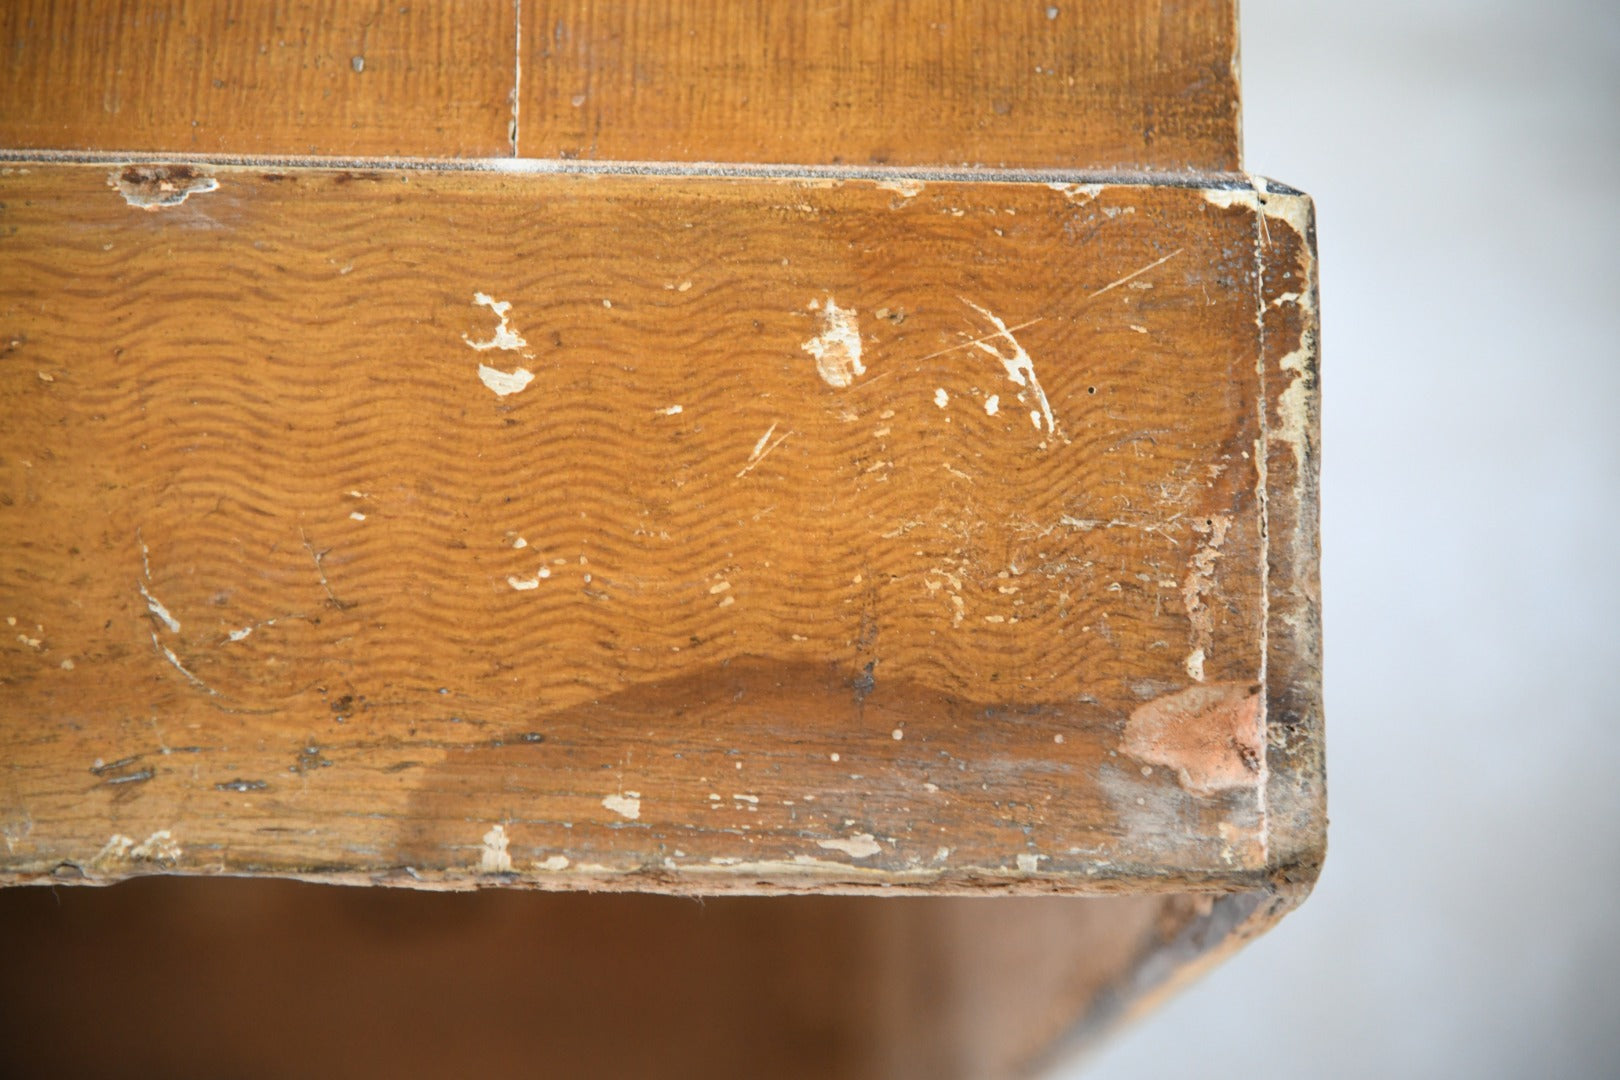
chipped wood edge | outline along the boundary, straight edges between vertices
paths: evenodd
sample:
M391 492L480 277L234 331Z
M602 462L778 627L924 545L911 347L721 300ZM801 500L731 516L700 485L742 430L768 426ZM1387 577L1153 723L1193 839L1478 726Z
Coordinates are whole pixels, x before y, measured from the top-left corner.
M1265 501L1266 599L1265 699L1267 880L1258 888L1213 898L1207 911L1180 927L1167 942L1146 945L1121 978L1104 990L1076 1026L1024 1065L1023 1074L1033 1076L1072 1066L1112 1034L1154 1010L1274 926L1310 896L1326 854L1327 811L1323 733L1321 615L1319 562L1320 390L1319 316L1314 205L1308 195L1255 176L1248 191L1206 193L1216 205L1245 205L1255 209L1262 406L1261 443L1256 449Z

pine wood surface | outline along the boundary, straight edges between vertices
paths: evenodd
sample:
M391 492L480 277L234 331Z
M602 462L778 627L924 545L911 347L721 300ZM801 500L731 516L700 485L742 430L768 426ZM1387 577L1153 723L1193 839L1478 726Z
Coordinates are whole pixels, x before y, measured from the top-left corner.
M510 3L399 3L374 0L9 0L0 6L0 147L18 149L149 151L183 153L387 155L442 157L510 156L513 145L511 96L515 68L516 24Z
M1109 0L1103 3L987 2L976 0L843 0L822 3L689 0L632 6L610 0L523 0L520 149L523 156L594 159L1221 171L1239 168L1236 6L1224 0L1172 4L1154 0Z
M14 880L68 870L101 879L159 870L322 876L456 887L496 879L556 888L1090 890L1253 886L1321 851L1311 613L1314 369L1308 201L1292 194L1172 186L213 168L29 165L0 174L4 349L0 380L0 610L11 640L0 656L3 866Z
M1081 5L970 0L838 0L685 0L650 5L591 0L387 3L380 0L143 0L16 0L0 6L0 148L193 154L564 158L616 160L964 166L1219 172L1239 168L1236 20L1232 0L1116 0Z

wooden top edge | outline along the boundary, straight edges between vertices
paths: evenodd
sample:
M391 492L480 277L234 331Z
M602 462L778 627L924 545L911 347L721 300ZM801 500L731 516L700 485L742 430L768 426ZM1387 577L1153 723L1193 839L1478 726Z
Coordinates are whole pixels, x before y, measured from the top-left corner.
M730 161L651 161L508 157L428 157L206 153L146 151L86 151L39 148L0 148L0 166L178 164L227 169L273 169L304 171L374 170L524 175L643 176L696 178L858 180L906 179L941 182L1034 183L1068 183L1253 192L1257 180L1269 195L1301 195L1290 186L1240 171L1163 171L1147 169L1096 169L794 164L776 164Z

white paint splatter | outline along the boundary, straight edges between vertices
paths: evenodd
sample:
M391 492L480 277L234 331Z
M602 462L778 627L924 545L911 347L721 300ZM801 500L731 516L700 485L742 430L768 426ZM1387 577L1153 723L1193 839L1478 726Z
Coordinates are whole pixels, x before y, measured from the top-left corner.
M553 855L542 861L537 862L535 866L537 870L556 872L568 869L571 861L564 855Z
M366 516L364 513L357 511L351 511L349 515L350 519L358 522L362 522L366 520Z
M602 805L607 809L625 818L632 820L639 819L641 804L639 792L627 792L621 794L611 795L603 798Z
M824 307L812 300L810 308L818 311L818 332L816 336L802 343L800 347L815 359L819 375L827 384L836 388L849 387L858 376L865 374L866 369L862 362L862 344L859 333L856 310L841 308L828 296Z
M519 367L510 373L479 363L478 372L480 380L498 396L504 397L524 390L532 381L534 376L527 368Z
M949 403L949 395L944 388L937 388L933 398L934 402L939 408L943 409L947 407Z
M183 166L149 165L132 165L112 170L108 178L108 185L118 191L129 206L150 212L184 203L191 195L212 192L219 188L219 181L213 177L196 175L194 170Z
M158 599L153 596L145 584L141 582L139 589L142 595L146 600L150 613L158 617L170 632L178 633L181 629L181 625Z
M511 308L511 301L497 301L487 294L478 291L475 295L475 304L489 307L500 320L492 338L486 341L475 341L464 333L463 340L473 349L480 352L495 349L506 351L519 351L527 346L526 340L510 325L508 314ZM502 397L520 392L528 386L535 376L523 366L509 373L480 363L478 370L479 379L495 394Z
M148 861L168 865L175 865L181 859L182 851L169 829L163 829L154 832L144 841L129 848L128 857L136 861Z
M526 340L511 327L507 316L511 308L511 301L496 301L490 296L481 292L475 292L475 304L489 307L500 321L492 339L478 343L463 333L463 338L470 347L478 351L497 349L508 351L518 351L527 346Z
M739 480L751 471L769 454L794 432L786 432L773 442L769 441L778 424L774 421L756 443L753 450L742 469L736 475Z
M97 866L109 861L127 859L136 842L130 837L115 833L97 854L91 859L91 866Z
M483 845L481 850L479 870L484 873L510 873L513 869L513 864L508 851L509 840L502 825L496 824L482 837Z
M1189 675L1197 681L1203 681L1205 663L1214 632L1214 613L1205 598L1215 588L1216 564L1221 557L1221 549L1233 522L1231 515L1212 515L1205 521L1196 521L1193 525L1194 531L1205 537L1192 557L1181 591L1190 626L1193 647L1184 664Z
M925 189L925 185L923 181L912 179L886 179L873 182L877 188L894 192L907 199L914 197Z
M683 411L683 406L679 404L674 404L662 409L657 410L658 415L667 416L680 415Z
M1019 870L1024 873L1036 873L1039 868L1039 862L1049 856L1027 853L1021 853L1016 856L1016 862Z
M882 850L871 833L857 833L846 839L817 840L818 847L839 851L855 859L866 858L877 854Z
M999 410L999 395L992 395L984 402L984 409L987 415L994 416Z
M1087 200L1096 198L1103 189L1103 185L1092 183L1088 184L1057 182L1051 182L1046 186L1062 194L1071 201L1081 197Z
M974 346L996 358L1002 363L1008 378L1017 385L1027 387L1035 394L1048 431L1055 431L1055 421L1047 398L1036 374L1032 360L1026 350L1013 336L1003 321L988 310L962 297L963 302L976 311L994 326L998 332L988 339L972 342ZM999 337L1006 345L994 343Z

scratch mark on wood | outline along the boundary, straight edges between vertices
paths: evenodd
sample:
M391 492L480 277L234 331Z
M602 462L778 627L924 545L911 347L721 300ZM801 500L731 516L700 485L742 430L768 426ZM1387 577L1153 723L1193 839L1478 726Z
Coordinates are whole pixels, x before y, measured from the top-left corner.
M1102 287L1089 295L1086 299L1094 299L1121 285L1125 284L1182 254L1184 249L1179 248L1169 254L1134 271Z

